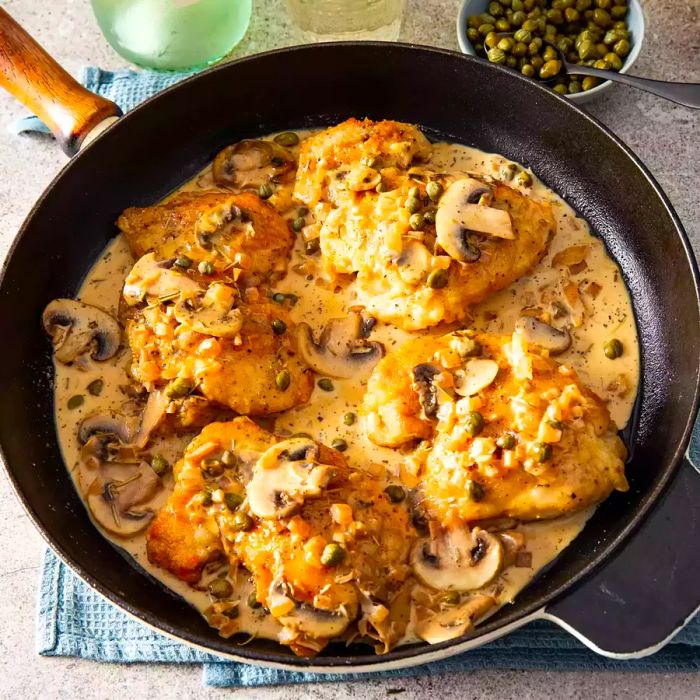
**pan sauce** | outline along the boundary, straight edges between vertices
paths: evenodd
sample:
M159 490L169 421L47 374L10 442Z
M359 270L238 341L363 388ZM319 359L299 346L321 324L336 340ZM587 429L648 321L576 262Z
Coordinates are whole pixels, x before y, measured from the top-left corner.
M572 275L581 289L590 290L585 297L586 310L580 326L572 330L572 347L556 359L575 368L583 381L606 401L614 422L621 428L627 423L634 403L639 372L637 337L631 304L616 264L609 258L601 241L591 235L587 225L562 199L536 179L529 192L552 203L558 230L547 255L532 273L473 309L473 328L496 333L510 333L524 306L536 306L540 290L562 275L553 261L559 253L574 246L586 246L585 261ZM128 349L105 363L88 362L86 370L56 362L55 403L59 439L63 455L79 492L83 498L94 475L82 465L76 427L85 416L119 409L126 399L123 390L130 358ZM281 435L304 431L328 445L338 437L349 443L345 455L350 463L378 465L377 469L397 476L404 456L398 451L377 446L365 437L361 419L347 427L342 418L349 410L358 414L366 383L334 379L335 392L325 392L316 387L309 403L278 415L274 431ZM513 600L519 591L576 537L594 510L590 508L573 515L550 521L521 524L517 527L526 537L527 549L532 555L531 567L507 568L483 591L495 596L500 606ZM299 236L286 276L274 288L300 297L291 312L294 322L311 319L314 329L322 328L328 319L346 316L356 297L353 283L340 292L330 286L302 253L303 242ZM135 261L121 235L110 244L86 278L77 298L116 314L124 279ZM126 540L104 532L111 541L128 552L144 569L202 612L211 604L206 577L194 588L147 562L144 532ZM437 144L430 163L442 172L454 169L480 175L495 175L510 162L502 157L459 145ZM271 616L251 609L243 603L240 607L239 628L250 634L275 639L281 629ZM385 344L387 352L410 338L424 333L443 334L446 327L411 333L380 323L371 337ZM158 438L153 452L161 454L171 463L176 462L192 435ZM626 352L614 362L604 356L603 343L614 336L622 342ZM213 188L209 168L179 191ZM271 200L287 218L293 217L292 201L281 194ZM93 396L86 388L97 377L105 382L100 396ZM246 580L239 581L240 601L245 601L251 588ZM79 394L85 401L78 408L68 409L68 400ZM403 642L415 639L410 626ZM172 475L166 476L166 484L172 488Z

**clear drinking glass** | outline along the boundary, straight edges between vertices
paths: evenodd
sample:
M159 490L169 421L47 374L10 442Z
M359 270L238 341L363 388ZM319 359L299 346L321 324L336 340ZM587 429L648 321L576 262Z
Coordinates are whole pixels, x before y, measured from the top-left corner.
M400 31L402 16L405 8L406 0L287 0L289 14L306 41L357 40L397 40Z
M182 70L200 67L214 62L225 56L243 37L247 29L252 11L252 0L91 0L96 19L108 42L122 57L139 66L161 70Z

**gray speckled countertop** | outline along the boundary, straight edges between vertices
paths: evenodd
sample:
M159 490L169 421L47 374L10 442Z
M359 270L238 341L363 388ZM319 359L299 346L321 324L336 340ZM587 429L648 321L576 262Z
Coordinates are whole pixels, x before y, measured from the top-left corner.
M13 496L4 475L0 473L0 630L0 697L78 697L86 699L118 697L223 697L229 692L202 688L199 667L183 666L100 664L81 660L39 658L34 651L34 624L39 566L43 544ZM429 678L236 691L236 697L266 700L289 698L380 698L400 688L402 700L424 697L463 698L652 698L694 699L699 696L700 678L694 674L573 673L484 671ZM619 85L588 109L613 130L641 157L671 198L698 252L700 245L700 114ZM3 127L25 111L3 92L0 97L0 255L4 255L25 215L66 159L47 136L11 136ZM113 69L125 65L101 37L86 0L3 0L2 4L55 56L72 72L87 63ZM646 0L647 36L634 72L651 78L700 82L700 0ZM454 26L459 0L409 0L401 39L457 49ZM295 42L281 0L255 0L255 15L246 36L234 53L238 56Z

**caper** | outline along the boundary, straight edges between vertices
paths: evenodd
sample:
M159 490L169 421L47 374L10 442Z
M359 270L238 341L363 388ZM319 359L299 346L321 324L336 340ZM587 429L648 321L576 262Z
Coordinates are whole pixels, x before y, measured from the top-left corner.
M81 395L74 395L68 399L67 404L68 409L73 410L83 405L84 401L84 397Z
M542 57L538 55L536 55L531 58L531 64L535 70L539 70L544 64L544 61Z
M483 38L495 29L494 25L490 23L483 23L478 28L478 32Z
M516 443L516 439L513 435L509 433L505 433L496 440L496 445L500 448L506 450L511 450L515 447Z
M384 490L391 503L397 504L403 501L405 497L405 491L403 487L397 484L389 484Z
M523 22L521 29L529 33L535 32L539 30L539 23L536 19L530 18ZM520 38L516 40L521 40Z
M515 41L523 43L528 44L532 41L532 35L531 31L524 27L516 31L514 35Z
M236 454L230 450L225 450L221 456L221 460L223 464L227 467L233 467L238 466L239 460Z
M440 289L445 287L448 283L449 279L449 275L447 270L443 268L433 270L429 275L426 282L429 288L436 289Z
M340 545L336 543L331 543L325 546L320 558L322 565L330 567L334 567L340 564L346 558L346 550Z
M554 47L547 45L542 53L542 57L545 62L558 59L558 55Z
M514 12L519 11L523 11L524 9L524 4L523 0L512 0L511 4L511 8Z
M435 224L436 217L436 213L435 209L428 209L423 213L424 218L424 222L431 225Z
M278 134L274 137L274 141L280 145L286 147L291 147L297 145L299 142L299 138L297 134L293 132L289 131Z
M334 385L331 379L326 377L322 377L324 378L319 379L317 383L318 387L324 391L329 392L334 391Z
M612 52L608 52L604 57L605 62L608 64L611 69L618 71L621 69L623 64L621 58L616 54Z
M166 389L166 396L171 399L178 399L188 395L193 390L193 384L191 380L184 377L177 377L169 383Z
M578 47L578 55L581 60L586 60L590 58L594 55L595 51L595 45L591 40L587 39L581 42Z
M302 217L296 217L292 222L292 228L295 232L299 232L305 225L305 219Z
M267 183L264 183L259 186L258 193L261 199L267 199L272 196L273 192L271 185Z
M224 494L224 502L227 508L232 512L237 510L243 502L243 498L240 494L233 492L228 492Z
M347 450L348 446L347 441L341 438L335 438L331 443L331 447L339 452L343 452Z
M93 396L99 396L103 389L104 385L104 381L98 378L94 380L87 385L87 391Z
M252 592L247 598L247 602L248 606L252 609L258 609L262 607L262 603L258 601L256 593Z
M205 458L200 462L202 473L208 477L217 477L222 475L224 471L224 466L220 459L216 458Z
M465 416L464 423L465 430L469 436L474 437L478 436L482 431L484 427L484 419L481 413L477 411L471 411Z
M279 319L274 319L271 325L273 331L275 335L280 335L284 334L287 329L287 324L283 320Z
M436 202L440 199L443 193L443 186L438 182L433 180L429 182L426 186L426 192L431 201Z
M568 89L569 94L574 94L578 93L582 91L581 83L580 82L576 80L572 80L569 84Z
M603 59L598 59L593 65L593 67L600 70L608 70L610 66L609 66L608 62Z
M579 11L574 8L570 7L564 10L564 16L566 21L572 23L578 21L580 17Z
M207 261L201 261L198 265L198 270L200 274L206 275L210 275L214 273L214 268L211 262Z
M586 76L581 83L583 91L586 91L595 88L599 84L599 80L596 77Z
M485 37L484 41L484 45L490 49L496 47L500 39L499 34L495 32L491 32Z
M230 522L231 528L235 531L239 532L248 531L253 528L253 520L250 515L242 511L238 510L233 515Z
M233 588L230 582L224 578L216 578L208 586L209 593L213 596L220 599L223 598L227 598L231 596L233 592Z
M189 269L193 263L192 259L185 255L181 255L176 258L174 264L176 266L183 269Z
M163 456L159 455L155 455L152 459L150 465L154 472L159 476L163 475L167 471L170 466L168 462Z
M467 494L470 499L475 502L479 502L483 500L485 493L483 486L476 480L468 479L465 485Z
M518 59L514 56L511 55L506 57L506 61L505 65L506 65L510 68L516 68L518 65Z
M348 426L349 426L353 425L356 421L356 414L353 412L348 412L344 414L343 419L343 423Z
M491 49L487 52L487 56L490 62L498 64L502 64L506 62L506 54L499 48L496 47Z
M622 355L624 350L623 345L616 337L605 342L603 348L605 356L610 359L617 359Z
M606 28L610 26L612 22L611 15L605 10L600 8L596 8L593 12L592 19L595 24L602 28Z
M442 601L445 606L449 607L453 607L459 604L461 600L461 594L457 591L452 590L444 593Z
M513 56L519 58L524 57L527 53L527 46L525 43L519 42L513 46L511 52Z
M562 66L561 61L557 60L550 60L545 62L539 72L540 78L544 79L548 79L556 76L560 71Z
M489 14L495 17L501 17L505 13L504 9L500 3L496 2L490 2L488 6L488 10Z
M526 14L522 11L515 11L510 19L511 25L520 27L526 20Z
M533 183L532 176L526 171L521 171L518 175L516 179L517 184L523 187L530 187Z
M285 302L286 298L285 294L284 294L280 292L275 292L277 293L272 294L272 301L278 304L282 304Z
M423 228L424 222L424 216L418 212L411 215L409 219L409 224L412 230L419 230Z
M285 391L289 387L291 380L290 373L288 369L284 369L276 374L275 381L276 385L281 391Z
M510 52L513 47L515 43L512 38L508 37L503 37L505 38L500 39L496 47L502 50L502 51L506 53Z
M406 207L411 214L416 213L420 209L421 205L420 200L415 197L409 197L406 201Z
M200 492L201 502L203 506L207 507L212 505L213 501L212 494L210 490L204 490Z
M568 94L567 93L567 86L564 84L556 84L552 89L559 94L564 95Z
M631 46L629 41L625 39L620 39L613 47L614 52L620 57L622 58L628 55L630 51Z
M617 5L612 7L610 11L611 16L615 19L619 19L624 18L628 11L628 7L624 5Z
M320 248L320 240L317 236L316 238L312 238L306 241L305 248L305 253L308 255L313 255L319 252Z
M523 65L521 69L521 73L525 76L531 78L535 76L536 71L533 65L528 63Z
M547 461L551 459L552 455L552 448L550 444L541 442L535 442L532 447L532 451L534 455L538 462L542 463Z

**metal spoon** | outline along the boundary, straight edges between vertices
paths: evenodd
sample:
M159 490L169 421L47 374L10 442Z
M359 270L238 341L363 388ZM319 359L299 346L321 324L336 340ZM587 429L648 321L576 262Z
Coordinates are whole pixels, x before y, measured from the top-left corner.
M562 52L558 47L548 43L557 53L562 65L562 70L557 77L563 74L595 77L604 80L609 80L621 83L653 94L679 104L696 109L700 109L700 83L681 83L655 80L631 76L613 71L603 70L567 62Z

